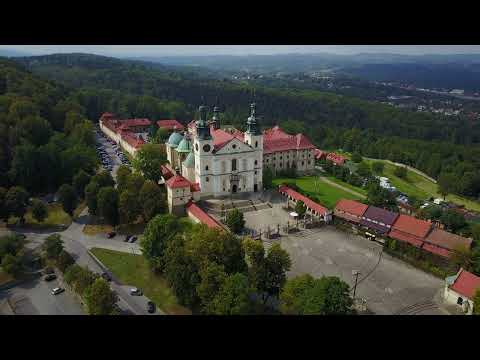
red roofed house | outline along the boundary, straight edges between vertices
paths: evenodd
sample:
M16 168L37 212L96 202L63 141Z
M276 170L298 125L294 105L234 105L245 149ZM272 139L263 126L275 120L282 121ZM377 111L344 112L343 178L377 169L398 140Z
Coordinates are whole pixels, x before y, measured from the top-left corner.
M148 136L148 129L151 124L150 120L146 119L134 119L120 120L110 113L103 113L99 121L100 128L104 134L120 146L131 155L135 156L136 151L144 145L145 143L144 139Z
M191 201L186 205L186 209L187 215L197 223L202 223L206 225L210 228L222 230L223 228L219 223L203 210L193 202Z
M480 290L480 277L477 276L461 268L457 274L446 278L446 281L444 293L444 300L446 303L460 307L465 314L471 315L474 308L474 299L476 292Z
M314 156L316 160L318 160L326 158L326 157L328 153L323 151L319 149L315 149L314 152Z
M176 120L171 119L173 120L159 120L158 119L157 124L160 129L166 129L169 131L175 131L173 130L179 131L183 131L185 126L178 121Z
M359 202L353 200L341 199L336 205L334 211L334 215L347 221L355 224L359 224L364 214L368 207L369 206Z
M329 153L326 157L326 160L333 162L334 165L342 165L345 163L346 159L344 156L338 154L331 152L333 153Z
M434 228L425 240L422 249L426 251L430 252L443 257L448 258L452 255L452 252L461 247L463 248L470 249L472 240L448 232L438 228Z
M263 132L263 144L264 148L263 157L263 163L264 167L269 167L274 173L292 168L301 173L307 173L313 171L315 164L315 147L306 136L302 134L290 135L286 133L277 126Z
M312 215L313 217L321 219L327 223L332 220L332 212L326 208L310 199L307 197L284 185L281 185L278 191L283 195L288 197L288 201L292 201L295 205L298 201L302 201L305 205L307 209L307 213Z
M409 243L409 244L419 248L421 248L427 236L432 229L432 225L429 221L420 220L410 216L401 214L399 216L393 225L388 235L390 237L397 240Z
M178 173L166 180L167 194L167 199L169 210L169 212L180 216L185 215L185 208L186 204L192 200L197 200L199 196L195 196L200 192L197 186L186 179Z

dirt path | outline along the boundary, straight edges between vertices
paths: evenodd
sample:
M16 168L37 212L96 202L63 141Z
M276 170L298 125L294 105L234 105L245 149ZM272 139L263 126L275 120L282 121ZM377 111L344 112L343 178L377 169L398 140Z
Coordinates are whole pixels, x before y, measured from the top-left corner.
M397 166L401 166L405 167L409 170L429 180L434 183L437 183L437 181L423 172L415 168L408 165L403 164L384 159L379 159L364 157L366 160L377 161L386 162L392 165Z
M320 175L320 179L326 183L330 185L338 188L342 190L364 199L366 198L366 196L362 194L343 186L332 181L325 177L321 176Z

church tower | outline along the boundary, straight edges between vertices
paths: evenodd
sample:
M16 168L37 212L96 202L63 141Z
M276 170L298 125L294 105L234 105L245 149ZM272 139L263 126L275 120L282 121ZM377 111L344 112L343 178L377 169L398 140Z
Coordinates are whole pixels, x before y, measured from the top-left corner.
M212 122L211 122L214 129L219 129L220 127L219 109L217 105L216 104L213 110L213 113Z
M255 192L263 190L263 135L260 130L260 127L258 123L256 112L256 105L254 101L250 106L251 111L249 116L247 120L247 130L244 134L244 138L246 143L252 147L254 151L254 178L253 183Z
M194 138L195 178L196 182L200 184L200 188L203 193L207 194L212 192L213 186L212 170L213 164L213 140L210 131L210 127L207 120L207 109L203 104L199 108L199 118L196 123L196 133Z

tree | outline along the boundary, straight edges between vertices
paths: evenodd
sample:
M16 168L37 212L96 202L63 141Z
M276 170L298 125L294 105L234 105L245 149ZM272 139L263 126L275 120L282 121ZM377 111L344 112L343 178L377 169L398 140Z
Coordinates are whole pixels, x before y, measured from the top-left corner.
M455 175L451 173L441 173L437 181L438 188L438 192L443 196L444 200L448 194L453 193L455 192L456 182L457 184L457 179Z
M201 279L199 283L196 288L197 294L201 302L202 306L202 311L207 314L213 312L212 306L212 302L215 297L219 291L221 287L225 281L227 275L225 273L223 265L218 264L214 262L206 262L200 269L199 274Z
M451 257L451 262L455 264L456 266L460 268L461 267L469 271L472 269L472 265L474 265L474 255L470 249L465 246L459 246L454 249L454 250Z
M82 296L83 296L85 292L94 282L97 277L93 272L87 269L75 264L74 264L68 268L65 273L64 277L67 284L71 285L75 292Z
M147 225L145 229L143 238L141 242L142 253L155 271L163 271L165 264L163 257L169 241L180 231L180 225L177 218L173 215L169 214L155 216Z
M384 170L384 163L382 162L376 162L372 163L372 171L376 174L382 174Z
M268 295L271 296L278 297L286 281L286 272L290 271L291 265L291 261L289 256L287 252L283 249L282 249L278 243L274 243L270 248L267 255L265 260L266 274L266 285L265 289Z
M118 299L115 293L111 290L109 285L105 279L101 278L97 278L90 287L86 289L84 297L90 315L110 315L114 313L114 307Z
M406 167L402 166L397 166L394 171L394 175L400 178L405 179L407 176L407 171Z
M185 243L185 239L181 236L177 235L170 240L164 253L165 259L165 276L175 295L180 303L186 306L192 306L199 301L196 289L200 281L200 277L198 273L198 268L194 261L191 253L186 250Z
M362 162L363 159L360 153L356 152L355 151L352 155L351 160L356 163L358 163Z
M130 190L126 190L121 193L119 200L119 211L120 219L121 223L127 224L132 223L140 216L142 211L141 204L139 201L138 195Z
M32 215L35 220L41 223L48 217L48 210L45 204L41 201L37 199L33 199L32 204Z
M72 183L76 193L77 197L82 198L84 198L85 194L85 189L88 184L89 184L91 177L88 173L81 169L73 178L73 183Z
M391 211L398 211L398 207L395 200L393 193L383 188L376 182L371 182L367 187L367 204L387 209Z
M23 220L27 209L28 194L24 188L18 186L14 186L9 189L5 197L5 205L9 214L20 218Z
M474 296L473 301L474 303L473 314L478 315L480 315L480 289L477 289Z
M64 250L63 249L60 253L56 262L58 268L63 274L66 270L66 269L75 263L75 261L71 254Z
M138 195L141 189L145 182L145 179L141 174L137 173L132 173L127 176L126 182L126 186L125 190L129 190L132 193Z
M299 215L300 219L306 212L306 207L303 201L297 201L296 205L295 206L295 212Z
M369 166L366 162L362 161L363 162L360 162L357 168L357 173L360 177L364 178L368 178L371 177L371 171Z
M2 269L8 274L12 275L13 276L17 276L20 272L22 268L22 263L21 256L17 255L10 254L6 254L2 259L1 264Z
M71 185L67 184L63 184L60 188L58 192L59 194L59 201L61 202L63 210L72 217L77 204L77 195L74 188Z
M444 211L440 218L440 221L445 225L447 229L455 233L466 225L466 221L463 215L460 214L451 209Z
M230 230L235 233L239 233L243 228L245 224L243 213L241 212L237 209L233 209L228 212L226 218L226 223Z
M119 203L118 194L117 190L112 187L102 187L99 191L97 196L97 200L98 212L100 216L104 218L107 223L114 226L118 225L119 221Z
M9 214L8 207L7 209L6 201L7 189L3 187L0 187L0 220L8 220Z
M106 171L103 170L91 178L91 182L96 182L99 186L100 188L105 187L113 187L115 186L115 182L110 172Z
M126 189L127 180L128 176L132 173L129 167L125 165L120 165L117 171L116 179L117 185L117 190L118 190L120 194Z
M94 181L90 181L90 183L86 186L85 191L85 200L88 207L89 213L93 215L97 215L98 211L98 209L97 196L100 189L100 185L96 182Z
M344 315L352 313L351 306L353 305L353 301L349 293L349 286L337 277L322 277L321 279L317 279L312 287L305 291L300 301L300 314L311 315Z
M142 208L143 217L146 222L150 221L155 215L165 212L167 206L166 201L166 197L165 193L161 190L159 186L152 181L147 180L143 185L140 191L139 197ZM117 177L118 180L118 174Z
M263 185L265 189L272 189L273 187L273 173L270 167L266 167L263 171Z
M245 315L251 313L251 302L249 296L251 292L251 286L250 288L248 277L243 274L237 273L228 276L224 281L222 285L212 301L211 312L218 315Z
M47 258L53 259L57 259L64 248L63 245L63 241L61 240L61 236L58 234L52 234L46 238L44 244L43 243L43 248L46 254Z
M167 130L169 129L163 128L158 128L153 139L153 142L157 144L164 144L168 139L170 135L170 131Z
M166 162L166 154L163 145L153 144L144 144L136 154L132 164L135 170L143 174L146 179L153 181L157 184L161 177L161 171L160 166Z
M301 301L306 291L314 286L315 280L310 274L304 274L288 280L287 281L280 294L280 301L281 303L280 308L283 313L288 314L300 314L302 311L302 305Z

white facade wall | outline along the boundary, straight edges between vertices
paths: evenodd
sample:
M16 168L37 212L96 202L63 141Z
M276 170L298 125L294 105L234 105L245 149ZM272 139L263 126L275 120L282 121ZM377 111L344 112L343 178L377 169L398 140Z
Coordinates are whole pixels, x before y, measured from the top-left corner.
M176 188L170 189L172 188L167 187L167 197L169 212L175 214L180 215L185 213L185 206L192 198L192 194L189 187L181 188Z
M449 288L447 284L445 285L444 296L444 301L449 304L458 306L463 311L468 315L471 315L473 311L474 303L473 301L465 296L460 294ZM458 301L459 297L463 299L462 305L458 305Z

